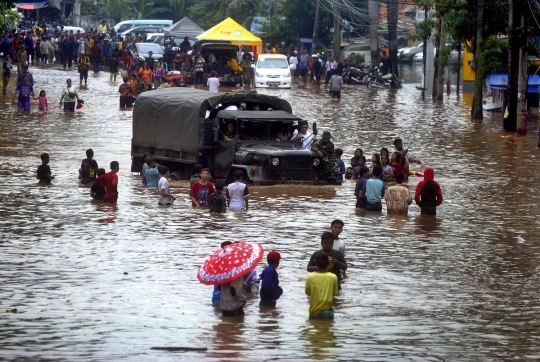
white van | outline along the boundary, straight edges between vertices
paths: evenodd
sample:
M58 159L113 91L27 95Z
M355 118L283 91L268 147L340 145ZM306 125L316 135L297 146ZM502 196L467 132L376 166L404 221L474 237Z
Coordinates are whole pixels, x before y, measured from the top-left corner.
M264 88L272 87L281 88L291 88L292 79L288 61L286 56L281 54L262 54L258 56L258 60L254 66L255 72L255 87Z
M129 35L130 36L134 36L138 35L143 36L147 36L148 34L157 33L163 33L164 29L159 27L153 26L140 26L142 27L138 27L132 28L124 32L120 33L120 35L124 38Z
M84 34L85 32L85 30L84 29L80 27L68 26L64 26L63 29L65 31L72 31L75 36L77 33Z
M117 35L135 27L148 26L154 26L158 27L165 28L172 26L173 22L172 20L152 20L133 20L123 21L115 25L114 29Z

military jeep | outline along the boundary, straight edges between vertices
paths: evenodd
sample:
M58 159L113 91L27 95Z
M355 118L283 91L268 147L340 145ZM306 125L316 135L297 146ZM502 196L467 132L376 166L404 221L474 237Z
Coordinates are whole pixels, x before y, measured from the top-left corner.
M326 184L322 161L317 153L303 148L301 141L292 141L293 134L298 131L301 118L292 115L292 110L288 102L277 97L250 92L221 93L217 94L195 89L172 88L143 93L137 98L133 115L132 172L141 172L144 152L148 152L161 164L168 166L174 179L189 179L194 165L198 163L212 171L212 175L215 180L222 180L226 184L233 182L233 172L238 169L244 172L244 181L257 185L270 185L290 183ZM235 110L240 103L246 103L248 110ZM234 134L226 132L231 122L234 126ZM258 104L263 111L253 111L254 106Z

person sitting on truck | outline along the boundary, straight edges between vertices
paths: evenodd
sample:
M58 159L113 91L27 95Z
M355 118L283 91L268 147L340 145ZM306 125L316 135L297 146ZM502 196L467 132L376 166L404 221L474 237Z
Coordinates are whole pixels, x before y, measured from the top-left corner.
M230 142L235 140L236 138L236 133L235 126L234 122L228 122L227 125L227 130L223 135L223 139Z
M290 128L291 124L289 124L282 122L280 126L279 130L276 135L276 139L279 141L287 141L291 139L292 131L291 133Z
M279 140L277 137L276 132L273 131L270 123L268 121L265 125L265 126L263 131L259 133L258 138L261 140Z
M311 149L312 143L315 141L316 137L313 133L308 130L309 125L307 121L301 121L300 124L300 132L294 131L296 132L292 134L291 140L296 141L301 140L302 144L302 147L306 149Z
M256 104L253 108L252 110L255 111L259 111L261 110L261 106L260 104ZM273 109L269 107L268 106L267 111L272 111Z
M247 106L245 102L241 102L238 107L238 110L241 111L246 110L247 108Z
M242 133L241 139L244 140L259 140L259 138L257 137L255 129L253 124L250 122L251 123L247 123L246 126L245 132Z

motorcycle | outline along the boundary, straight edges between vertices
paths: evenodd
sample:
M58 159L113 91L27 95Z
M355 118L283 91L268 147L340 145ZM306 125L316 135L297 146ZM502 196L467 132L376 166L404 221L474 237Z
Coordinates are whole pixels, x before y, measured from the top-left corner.
M373 70L368 68L361 68L349 67L343 78L344 78L344 82L348 84L368 84L370 79L369 80L369 76Z
M384 88L390 88L394 82L397 84L398 88L400 87L400 83L398 78L395 73L391 73L384 75L379 71L381 70L377 68L377 73L371 74L370 75L370 80L368 84L368 86Z

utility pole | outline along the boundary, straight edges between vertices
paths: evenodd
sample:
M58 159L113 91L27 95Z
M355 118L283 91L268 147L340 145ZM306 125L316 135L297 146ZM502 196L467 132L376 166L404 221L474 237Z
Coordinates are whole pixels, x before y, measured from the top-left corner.
M484 45L484 38L483 33L485 24L484 20L484 16L486 0L478 0L477 5L477 26L476 49L474 61L475 61L475 91L473 101L473 105L471 111L471 115L473 119L479 120L483 120L483 93L484 81L483 83L484 66L481 60L481 56Z
M432 91L434 86L433 82L434 78L434 44L435 34L434 36L435 29L433 29L429 37L429 42L426 37L424 41L424 47L425 51L424 56L424 89L422 92L422 98L424 99L425 94L426 90L428 94ZM425 18L428 18L430 9L426 5L425 10Z
M516 131L518 135L527 135L527 100L526 98L528 85L527 62L527 54L528 36L526 20L525 16L522 13L521 19L522 29L520 45L520 58L518 90L519 90L517 116L517 127Z
M434 64L433 83L432 94L432 98L437 98L439 74L439 64L441 41L440 32L441 34L441 20L440 15L435 22L435 34L434 38L437 44L435 45L436 49L435 59Z
M332 4L334 16L334 37L333 41L334 45L334 56L337 62L341 62L341 36L340 17L340 13L339 0L332 0Z
M379 0L369 0L368 4L369 12L370 38L370 60L371 66L377 66L379 62L379 42L378 35L379 13Z
M437 89L437 93L436 100L443 100L444 85L445 65L441 60L440 54L438 57L438 65L437 63L438 71ZM445 47L446 41L446 28L444 18L444 13L441 12L440 17L440 36L439 53L440 53L442 48Z
M390 60L390 67L389 71L391 74L395 74L399 80L398 70L397 47L397 36L398 14L399 11L398 2L393 0L389 0L387 3L387 20L388 28L389 48L389 52L388 56ZM400 85L396 83L393 76L391 84L392 88L396 88Z
M316 49L316 43L318 31L319 24L320 10L319 0L315 0L317 4L316 5L316 9L314 26L312 40L312 53L315 53Z
M506 95L506 102L508 113L506 113L506 108L503 110L504 114L509 114L505 119L503 115L503 130L511 132L515 132L517 128L517 114L518 92L519 62L519 51L520 47L519 38L519 29L521 22L521 0L509 0L509 11L508 40L508 85Z
M297 13L296 15L298 20L296 21L296 25L297 41L296 45L300 50L300 40L299 42L300 36L300 32L299 28L300 24L299 18L300 19L301 8L300 6L301 2L300 1L302 0L297 0ZM298 55L300 55L299 53Z
M456 92L457 96L459 97L460 91L460 77L462 68L461 49L462 45L460 42L458 50L458 54L457 63L459 67L458 66L457 73L457 78L456 87L457 85Z

